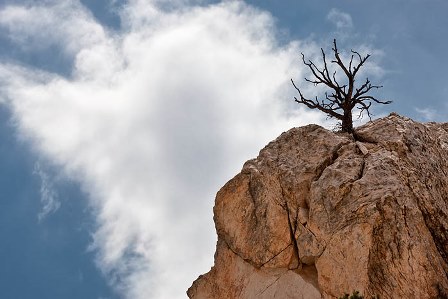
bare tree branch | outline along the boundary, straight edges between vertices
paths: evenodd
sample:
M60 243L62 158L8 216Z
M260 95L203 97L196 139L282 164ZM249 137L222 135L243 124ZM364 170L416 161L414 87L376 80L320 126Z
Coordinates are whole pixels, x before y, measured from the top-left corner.
M371 120L371 114L370 110L372 103L385 104L389 104L393 101L387 100L378 100L373 96L368 94L371 90L383 87L379 85L373 85L367 77L365 82L356 88L355 83L355 76L371 55L362 56L358 51L351 50L351 54L348 66L344 64L340 56L337 46L336 39L334 39L332 50L335 58L330 62L336 65L339 69L343 71L348 83L341 85L336 78L337 70L330 74L325 52L321 47L321 52L323 64L323 68L321 70L313 61L305 59L305 55L301 53L303 63L310 69L313 79L305 78L305 81L316 86L322 84L329 88L330 92L325 92L325 96L320 101L317 95L313 101L305 97L295 82L291 79L292 84L299 94L300 97L294 97L295 101L306 106L311 109L317 109L325 113L330 117L334 117L342 122L341 127L343 132L353 133L352 111L356 106L360 111L358 117L360 119L365 112Z

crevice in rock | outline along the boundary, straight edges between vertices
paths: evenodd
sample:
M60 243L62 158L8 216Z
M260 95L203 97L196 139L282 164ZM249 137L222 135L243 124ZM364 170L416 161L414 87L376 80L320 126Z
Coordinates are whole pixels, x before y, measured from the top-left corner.
M357 177L353 182L355 182L363 178L365 172L365 168L366 162L365 158L362 158L360 169Z
M291 241L292 245L293 243L294 253L294 257L297 259L298 263L297 268L299 268L303 265L300 264L302 264L299 257L299 251L297 241L295 237L295 233L297 228L297 223L296 221L294 228L291 222L290 215L290 211L287 203L285 200L285 205L288 219L288 223Z
M327 168L333 164L335 163L339 156L339 150L344 146L348 144L347 141L346 143L342 143L337 146L331 153L331 156L326 158L316 169L316 173L317 173L313 180L314 181L315 181L319 180L326 168Z
M222 238L223 241L229 250L234 254L246 262L255 267L257 267L257 266L254 262L249 259L241 257L241 255L232 248L229 244L225 238Z
M281 254L288 248L294 244L291 243L289 244L279 252L276 254L275 254L265 262L262 264L261 264L260 268L264 266L277 257Z
M286 211L287 211L286 205L285 207L287 201L286 200L286 196L283 185L281 184L281 180L278 180L280 189L281 189L281 199L282 200L278 201L275 199L276 204L277 204L283 209Z
M340 206L344 204L344 200L345 200L347 196L351 194L353 186L355 183L363 178L365 174L366 164L366 160L364 156L361 156L361 161L360 166L358 172L354 178L349 180L349 181L340 185L341 188L346 188L344 187L348 186L348 188L342 195L342 200L338 201L335 206L335 208L339 208ZM364 206L362 205L357 208L358 211L360 209Z
M348 188L342 195L342 200L341 200L336 204L335 208L336 208L342 205L347 196L352 192L352 190L354 183L355 183L363 178L365 174L366 162L366 160L363 156L362 158L358 172L354 178L349 180L349 181L340 185L341 188L345 188L345 186L348 186ZM361 206L357 209L361 208Z
M292 214L288 204L288 199L285 193L284 188L279 180L281 190L282 200L283 204L279 203L281 207L285 210L288 222L288 227L290 235L291 244L293 247L293 256L289 265L290 270L296 269L300 269L302 267L302 263L299 257L299 249L295 235L298 228L298 216L299 208L297 205L294 217L294 222L291 221Z

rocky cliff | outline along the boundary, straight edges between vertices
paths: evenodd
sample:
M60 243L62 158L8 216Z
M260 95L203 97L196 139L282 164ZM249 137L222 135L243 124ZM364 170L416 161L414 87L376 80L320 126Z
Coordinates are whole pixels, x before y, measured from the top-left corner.
M214 265L208 273L199 277L187 291L189 298L337 298L356 289L367 298L376 294L381 298L447 298L448 290L448 124L418 123L395 114L376 120L358 128L356 136L332 132L315 125L291 129L266 146L255 159L246 162L242 170L218 192L214 209L214 217L218 238Z

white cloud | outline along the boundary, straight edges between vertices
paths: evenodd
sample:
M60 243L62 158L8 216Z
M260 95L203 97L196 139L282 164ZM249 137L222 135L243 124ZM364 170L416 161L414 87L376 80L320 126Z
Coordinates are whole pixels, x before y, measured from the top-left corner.
M10 38L26 50L32 50L43 49L52 46L64 47L65 52L72 55L76 54L85 47L100 43L104 43L105 35L103 27L93 21L89 12L80 4L76 1L64 0L54 1L43 1L43 3L52 3L50 8L50 5L32 6L24 6L12 5L4 7L0 12L0 24L7 32Z
M429 120L434 119L435 115L436 115L436 111L430 108L415 108L416 112L418 112L425 120Z
M328 20L334 24L339 30L344 29L351 29L353 26L353 22L351 17L350 14L341 11L335 8L332 8L328 14L327 16L327 20Z
M186 290L196 277L210 269L215 245L215 236L212 214L213 199L217 190L240 169L244 161L255 156L262 146L290 127L313 123L325 123L324 118L314 111L304 111L292 102L293 91L288 78L303 78L298 52L315 53L317 46L298 42L280 47L275 40L272 17L239 1L204 7L183 6L181 1L165 10L153 2L130 0L122 13L124 28L119 32L108 32L76 1L47 2L38 6L7 6L0 11L0 23L18 44L31 51L34 45L53 43L68 57L73 59L73 69L70 78L9 64L0 64L0 93L12 108L21 134L32 141L37 150L65 170L68 176L79 181L89 195L98 223L92 246L97 252L99 266L127 298L184 298Z
M443 107L442 107L438 110L435 109L430 107L421 108L415 107L414 110L418 113L417 117L423 121L438 121L442 122L446 120L446 112L444 112L448 109L443 109ZM448 107L448 105L445 105L445 107Z
M40 189L42 209L40 213L39 211L38 217L39 223L46 217L51 214L55 212L60 208L61 204L58 194L54 188L52 180L46 172L41 168L40 163L36 163L34 167L33 173L39 177L41 184Z

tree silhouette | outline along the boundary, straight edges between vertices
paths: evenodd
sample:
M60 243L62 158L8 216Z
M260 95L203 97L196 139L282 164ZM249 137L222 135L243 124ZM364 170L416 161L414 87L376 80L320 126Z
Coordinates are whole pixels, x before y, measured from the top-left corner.
M312 79L305 78L305 81L317 85L323 84L331 91L325 91L325 99L319 99L316 95L315 99L309 99L305 97L292 79L290 79L295 89L299 92L300 98L294 97L297 103L306 105L308 108L317 109L325 113L331 118L335 118L341 121L341 132L354 133L353 124L352 112L355 107L360 110L358 118L362 116L365 111L371 120L371 114L369 110L373 102L380 104L389 104L393 101L381 101L368 94L371 90L380 88L383 86L373 85L367 77L365 82L357 87L355 77L360 69L365 63L370 56L370 54L363 57L357 51L351 50L351 57L347 67L340 57L335 39L334 38L332 50L334 54L334 58L331 63L336 64L337 68L341 69L346 78L344 84L340 84L336 78L336 70L330 75L324 50L321 48L323 64L323 69L319 69L311 60L306 61L303 53L301 53L303 62L311 71L314 78Z

